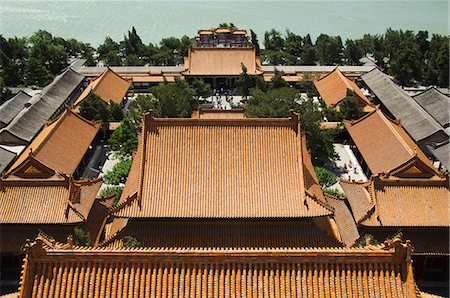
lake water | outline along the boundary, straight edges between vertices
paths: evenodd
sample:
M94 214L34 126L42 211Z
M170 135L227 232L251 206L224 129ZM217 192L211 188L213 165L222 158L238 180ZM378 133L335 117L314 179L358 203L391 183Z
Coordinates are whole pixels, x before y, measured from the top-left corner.
M258 34L260 43L263 39L263 32L271 28L276 28L283 31L287 28L300 35L310 34L314 38L323 33L342 36L344 38L359 38L365 33L384 33L389 26L394 29L427 30L431 33L448 34L448 1L274 1L132 1L94 1L90 0L78 1L8 1L0 0L0 33L6 37L17 36L28 36L39 29L44 29L55 35L66 38L73 37L97 46L108 35L117 40L121 39L133 25L145 43L158 42L161 38L169 36L196 35L197 29L214 27L223 22L232 22L241 28L252 29Z

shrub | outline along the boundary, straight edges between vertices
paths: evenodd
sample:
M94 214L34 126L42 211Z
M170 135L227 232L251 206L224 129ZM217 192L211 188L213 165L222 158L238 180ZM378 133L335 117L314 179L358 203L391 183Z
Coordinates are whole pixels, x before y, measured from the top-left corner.
M131 236L126 236L123 238L122 247L125 248L136 248L141 246L141 243L135 238Z
M103 198L109 197L113 195L115 195L115 200L113 206L117 205L117 203L119 200L121 196L123 189L123 187L121 186L114 185L112 186L108 186L102 189L100 193L100 197Z
M75 227L74 232L74 245L77 246L91 246L90 233L85 231L81 228L77 227Z
M132 160L125 159L127 160L121 160L116 164L115 164L111 170L111 171L107 172L104 178L105 183L113 185L118 185L126 182L128 174L131 168L132 162Z
M331 172L327 169L322 167L314 167L314 169L320 184L322 188L328 187L334 184L338 181L338 177Z

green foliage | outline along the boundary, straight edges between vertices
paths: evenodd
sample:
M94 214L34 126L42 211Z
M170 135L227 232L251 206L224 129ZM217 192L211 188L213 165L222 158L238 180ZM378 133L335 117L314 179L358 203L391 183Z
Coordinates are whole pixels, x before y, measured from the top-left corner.
M248 72L247 67L243 64L241 63L242 72L236 80L236 88L239 93L243 96L246 97L250 95L250 89L255 87L256 83L254 77L254 76L249 75Z
M129 115L133 122L140 126L141 122L142 124L142 116L152 110L155 110L160 107L158 106L158 102L154 96L152 95L146 95L140 94L134 99L130 105L129 110Z
M120 105L112 101L111 100L108 108L109 110L109 120L114 121L120 121L124 118L124 114L122 109Z
M257 56L259 56L261 51L260 48L259 41L258 41L256 33L252 30L250 30L251 40L251 44L255 47L256 55Z
M99 45L97 51L99 55L99 60L103 61L105 65L110 66L115 66L122 65L122 61L120 54L120 45L109 37L108 35L103 43L104 44Z
M343 118L349 120L358 119L364 115L363 108L358 105L355 96L353 92L348 89L347 90L347 95L339 106L340 110L341 113Z
M369 241L371 245L377 245L381 244L379 242L373 235L369 234L365 234L361 236L360 237L353 245L353 247L364 247L368 245L368 243Z
M111 170L105 174L104 179L105 183L109 184L114 185L124 184L126 181L132 164L132 160L128 159L123 159L125 160L121 160L116 164L115 164Z
M115 200L113 206L116 206L121 196L123 189L123 187L122 186L114 185L112 186L107 186L101 190L99 195L101 198L105 198L110 197L113 195L115 196Z
M86 119L91 120L99 120L108 121L110 116L108 105L107 103L94 93L90 92L86 98L82 101L79 108L80 115Z
M196 98L197 97L201 97L206 98L212 95L212 90L210 85L206 83L202 80L196 78L192 81L191 85L192 89L194 89Z
M280 118L289 116L289 111L297 106L296 102L299 96L298 92L292 88L281 88L279 89L272 89L265 92L261 90L257 89L251 89L251 95L246 106L246 114L251 117L266 118Z
M138 144L137 133L138 129L134 124L129 118L124 118L121 123L117 128L111 135L109 140L109 144L112 150L116 151L122 156L126 156L130 157L135 149L136 150Z
M330 194L330 195L344 199L346 199L346 198L345 194L336 189L333 189L326 188L322 189L322 192L325 193Z
M359 59L360 60L363 56L363 50L358 46L357 42L354 41L350 39L347 39L345 43L345 48L344 52L346 60L346 64L349 65L360 65Z
M141 243L135 238L131 236L126 236L123 238L122 247L125 248L137 248L141 246Z
M338 36L335 37L326 35L327 34L320 34L316 41L316 46L317 59L320 64L325 65L335 65L341 63L343 47L341 38Z
M400 31L400 37L401 41L396 45L396 50L391 57L390 62L390 66L389 73L393 75L400 85L405 86L409 86L416 82L420 81L422 77L422 66L421 62L422 55L419 48L417 43L415 42L415 38L411 31L407 31L402 35L403 31Z
M317 177L322 188L325 188L330 186L334 184L338 181L338 177L331 172L327 169L323 167L314 167L315 173Z
M288 87L288 85L286 81L282 77L284 73L279 71L275 67L275 73L270 82L270 89L276 89Z
M91 244L90 233L85 231L81 228L77 227L74 228L74 233L73 238L75 247L76 246L90 246Z
M11 93L10 89L6 87L4 83L2 78L0 76L0 105L1 105L7 100L11 97Z
M230 22L231 23L223 22L225 23L220 23L218 27L221 28L228 28L234 30L238 29L235 25L234 23Z
M264 44L265 50L270 51L282 51L284 48L284 40L280 32L275 29L271 29L270 31L266 31L264 37Z
M300 106L301 120L302 126L306 134L307 145L311 153L312 163L317 166L323 166L324 163L331 159L335 159L337 156L334 150L333 141L337 132L335 129L326 129L324 130L320 128L320 124L323 120L323 115L319 108L319 105L311 100L308 100L303 102Z
M163 85L152 87L151 91L156 100L157 100L154 105L154 112L156 116L166 118L187 118L191 116L192 112L196 107L195 90L191 88L184 82L179 82L175 85Z

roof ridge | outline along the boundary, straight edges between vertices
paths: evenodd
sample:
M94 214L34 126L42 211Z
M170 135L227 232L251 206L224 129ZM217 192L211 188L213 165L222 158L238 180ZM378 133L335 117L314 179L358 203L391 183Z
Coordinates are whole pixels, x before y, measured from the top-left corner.
M337 69L340 73L340 69L339 71L338 66L336 66L332 71L328 72L325 76L321 77L315 81L317 81L317 82L322 80L324 79L335 72Z
M361 122L372 115L372 114L376 112L377 109L374 109L374 110L359 118L354 120L346 120L344 119L343 123L348 123L352 126L359 123L360 122Z

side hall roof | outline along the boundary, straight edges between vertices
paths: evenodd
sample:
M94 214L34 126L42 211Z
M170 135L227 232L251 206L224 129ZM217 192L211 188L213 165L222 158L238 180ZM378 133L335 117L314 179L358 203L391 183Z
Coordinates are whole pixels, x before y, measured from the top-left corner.
M0 107L0 128L7 126L22 110L26 108L26 103L31 99L30 95L20 90L15 96L3 103Z
M12 162L16 156L16 153L10 151L1 147L0 148L0 176L3 171L7 170L7 168Z
M335 69L323 77L319 79L314 81L314 84L321 97L325 102L329 106L335 106L339 104L347 95L347 90L353 91L357 99L360 103L369 106L373 106L373 104L369 101L355 82L344 76L337 66Z
M418 102L421 107L423 108L446 129L450 126L450 98L444 94L434 87L432 87L420 93L413 96L414 100Z
M109 104L111 100L112 101L120 105L127 93L131 83L131 79L124 79L110 68L108 67L101 75L91 81L90 83L76 101L74 105L76 107L92 92L98 96L104 101Z
M418 142L434 134L439 133L443 134L443 139L446 134L443 130L443 127L427 112L411 97L396 84L385 74L376 68L371 71L361 76L363 81L396 119L400 119L403 126L415 141Z
M79 223L85 221L96 198L97 193L102 183L102 179L96 180L74 180L68 176L54 172L54 171L30 156L23 163L12 172L0 180L0 224L60 224Z
M239 76L242 72L242 64L246 66L248 75L253 75L262 74L261 67L259 59L256 55L256 51L254 47L240 47L232 48L210 47L190 47L184 64L185 68L184 75L224 76Z
M431 175L440 175L417 144L411 138L406 132L398 121L394 121L386 116L378 109L357 120L348 121L344 120L344 125L372 173L372 174L389 173L401 171L398 168L415 159L417 159L416 165L416 169Z
M297 114L292 114L290 119L155 119L149 113L145 118L140 144L120 202L113 213L115 217L127 217L150 218L158 217L169 218L290 218L326 216L332 213L322 194L309 157ZM137 175L134 171L137 167L139 171ZM135 189L129 189L131 184Z
M384 227L446 227L450 225L450 218L447 213L450 207L450 196L448 175L446 178L425 179L405 178L400 178L384 176L372 176L368 182L351 182L341 180L341 185L346 195L356 221L363 226Z
M412 245L407 241L405 245L398 238L381 246L369 246L365 248L341 249L230 249L225 250L181 249L158 249L150 248L128 249L106 249L74 247L70 244L60 244L40 236L34 241L28 242L25 246L27 253L21 278L20 297L42 297L57 296L70 292L72 296L107 296L149 297L158 296L164 297L219 296L284 297L293 294L306 297L418 297L410 258Z
M63 173L73 175L93 140L97 134L101 126L101 121L88 121L75 113L68 109L57 118L52 121L46 123L43 129L26 149L22 153L10 169L9 172L13 171L19 165L31 154L41 162L59 173Z
M0 144L13 145L25 145L29 143L41 129L47 120L51 119L62 106L70 95L75 92L77 87L84 81L84 76L77 73L69 68L61 74L55 77L52 83L46 86L41 93L34 96L30 101L30 106L20 111L6 127L0 130Z

